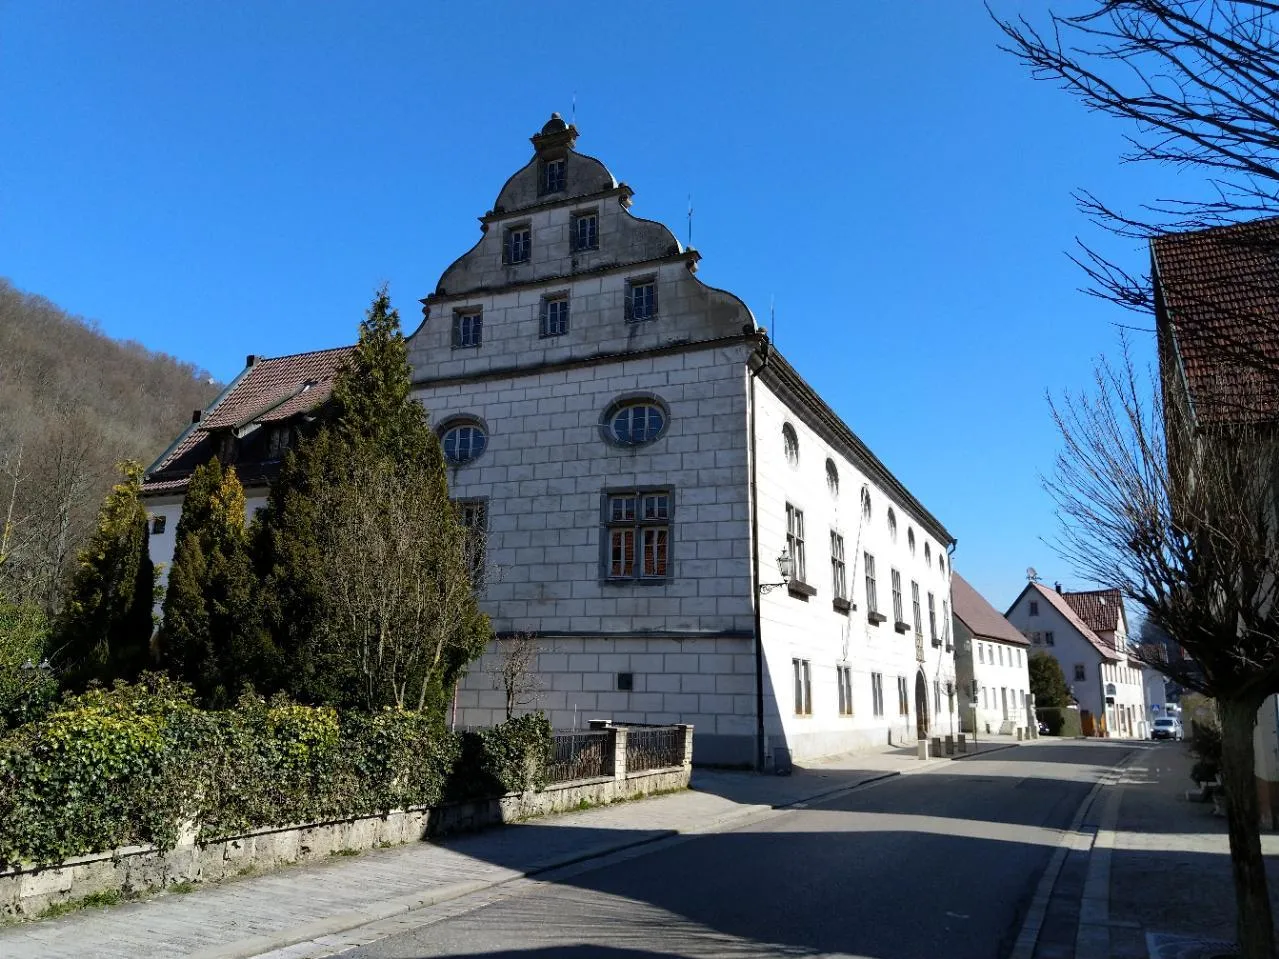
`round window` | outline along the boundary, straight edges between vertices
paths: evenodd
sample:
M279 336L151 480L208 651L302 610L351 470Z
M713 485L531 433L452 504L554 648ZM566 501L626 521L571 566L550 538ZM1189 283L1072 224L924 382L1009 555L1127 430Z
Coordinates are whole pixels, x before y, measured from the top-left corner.
M666 424L665 413L661 407L652 403L633 403L618 408L612 415L609 421L609 431L614 441L621 445L632 446L642 445L656 440L662 432Z
M441 438L445 459L451 466L461 466L472 461L481 455L486 447L487 437L482 427L474 424L455 425L445 430Z
M784 454L787 461L792 467L798 466L799 456L798 438L795 430L789 423L785 423L782 428L784 447Z

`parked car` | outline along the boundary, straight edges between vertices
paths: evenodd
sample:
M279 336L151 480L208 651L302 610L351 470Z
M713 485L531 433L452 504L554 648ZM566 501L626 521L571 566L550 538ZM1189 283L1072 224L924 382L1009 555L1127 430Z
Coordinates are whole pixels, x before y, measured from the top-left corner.
M1154 720L1152 727L1151 738L1155 740L1168 739L1178 741L1184 740L1184 734L1181 722L1174 718L1159 718Z

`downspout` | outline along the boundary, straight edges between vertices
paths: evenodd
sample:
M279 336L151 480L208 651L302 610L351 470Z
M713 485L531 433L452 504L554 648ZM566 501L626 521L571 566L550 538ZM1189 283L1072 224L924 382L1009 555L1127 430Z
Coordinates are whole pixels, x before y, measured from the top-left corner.
M765 766L764 681L763 673L764 663L763 657L760 576L757 470L756 415L756 397L755 382L757 377L767 366L771 353L767 334L760 332L757 336L757 350L762 360L757 368L749 372L749 451L750 469L749 486L751 506L752 566L752 596L754 628L756 731L756 771L763 773Z

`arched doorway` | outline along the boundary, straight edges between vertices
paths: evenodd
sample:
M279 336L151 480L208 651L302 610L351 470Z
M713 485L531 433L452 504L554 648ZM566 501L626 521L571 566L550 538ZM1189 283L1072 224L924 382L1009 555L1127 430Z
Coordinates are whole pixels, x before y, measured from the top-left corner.
M928 739L929 723L929 706L926 681L922 672L917 670L915 686L915 701L917 732L917 739Z

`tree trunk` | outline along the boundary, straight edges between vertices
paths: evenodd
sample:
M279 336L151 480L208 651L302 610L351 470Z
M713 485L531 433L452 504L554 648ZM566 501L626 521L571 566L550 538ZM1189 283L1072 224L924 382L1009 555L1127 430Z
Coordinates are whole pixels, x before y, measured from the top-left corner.
M1253 733L1259 704L1249 700L1218 700L1218 706L1222 727L1222 776L1225 787L1231 861L1236 896L1237 930L1241 959L1276 959L1272 912L1260 839L1260 811L1255 775Z

